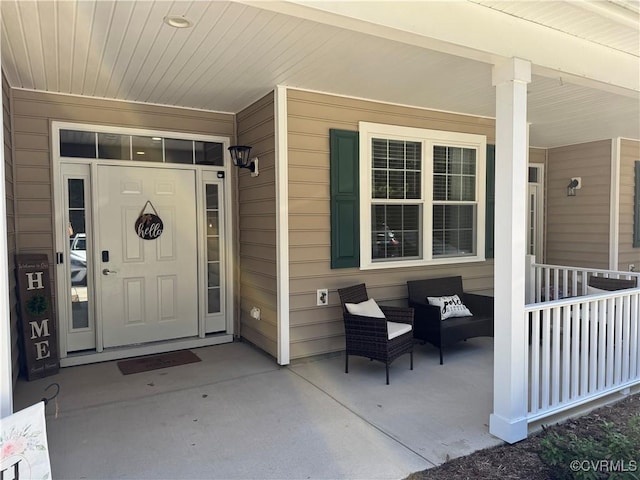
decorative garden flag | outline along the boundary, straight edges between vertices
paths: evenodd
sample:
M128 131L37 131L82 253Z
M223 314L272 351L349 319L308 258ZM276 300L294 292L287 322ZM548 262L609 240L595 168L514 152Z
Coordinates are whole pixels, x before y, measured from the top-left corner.
M45 413L45 405L43 401L38 403L6 417L0 420L0 479L5 480L47 480L52 478L46 432Z

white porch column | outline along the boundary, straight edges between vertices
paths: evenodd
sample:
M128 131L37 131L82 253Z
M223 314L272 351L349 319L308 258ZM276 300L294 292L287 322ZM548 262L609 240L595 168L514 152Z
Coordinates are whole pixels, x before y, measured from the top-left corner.
M526 201L528 164L527 105L527 85L531 80L531 65L529 61L513 58L493 67L493 84L496 88L496 142L495 239L494 287L495 297L494 358L494 399L493 412L490 417L490 433L511 444L527 437L527 387L524 309L525 301Z

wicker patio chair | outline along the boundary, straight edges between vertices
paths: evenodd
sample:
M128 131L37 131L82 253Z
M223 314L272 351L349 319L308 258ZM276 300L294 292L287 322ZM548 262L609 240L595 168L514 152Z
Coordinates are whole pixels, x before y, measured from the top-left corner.
M410 356L410 369L413 370L413 309L409 308L386 306L379 306L386 318L377 318L350 314L344 304L351 303L357 304L369 300L365 284L360 284L338 290L342 306L346 340L345 365L345 373L348 373L349 363L349 355L361 356L380 361L386 365L386 384L389 385L389 365L397 358L407 352ZM399 324L410 324L412 329L389 340L390 332L397 328Z
M494 297L463 292L462 276L454 276L452 277L436 278L408 281L409 306L414 307L416 320L414 332L414 337L430 343L439 349L441 366L443 363L443 349L457 342L471 338L485 336L492 337L494 330ZM443 320L441 318L440 308L429 304L427 297L447 296L457 294L473 315Z

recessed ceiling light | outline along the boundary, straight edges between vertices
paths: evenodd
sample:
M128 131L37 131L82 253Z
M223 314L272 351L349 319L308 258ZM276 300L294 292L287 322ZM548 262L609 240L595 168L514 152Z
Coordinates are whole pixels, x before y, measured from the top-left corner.
M193 22L187 18L183 16L179 15L168 15L163 19L166 24L175 28L188 28L192 26Z

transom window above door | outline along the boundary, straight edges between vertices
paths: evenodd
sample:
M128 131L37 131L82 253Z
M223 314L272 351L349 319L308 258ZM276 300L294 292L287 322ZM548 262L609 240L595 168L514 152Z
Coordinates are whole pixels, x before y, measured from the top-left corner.
M60 129L60 157L101 159L199 165L224 166L225 150L223 143L175 138L165 136L141 135L66 129Z
M387 268L484 260L485 216L485 181L486 137L481 135L457 133L361 122L359 126L360 140L360 240L361 268Z

